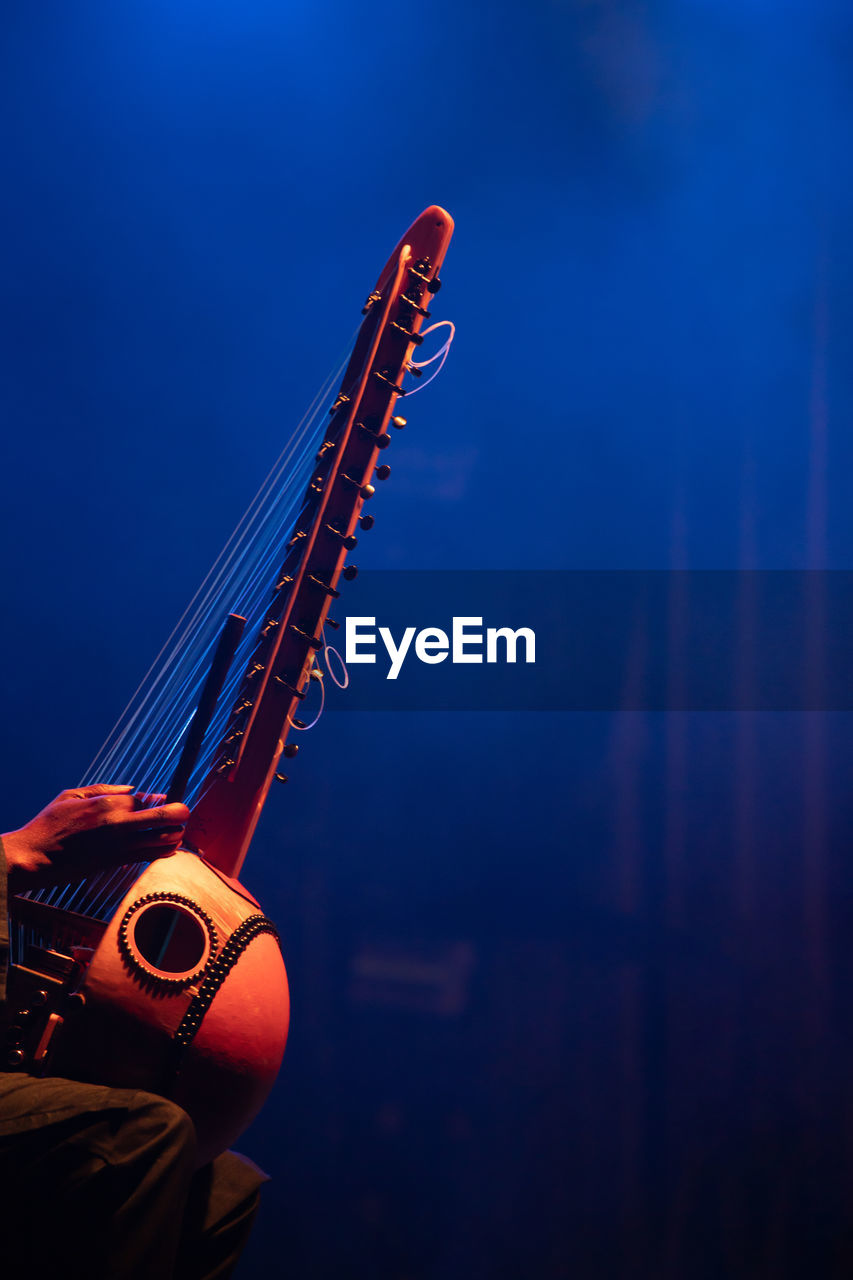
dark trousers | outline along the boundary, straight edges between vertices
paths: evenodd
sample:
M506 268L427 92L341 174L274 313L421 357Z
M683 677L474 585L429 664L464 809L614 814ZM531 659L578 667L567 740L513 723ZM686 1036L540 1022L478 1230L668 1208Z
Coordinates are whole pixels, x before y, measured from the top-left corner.
M172 1102L145 1092L111 1089L62 1080L0 1075L0 1258L4 1275L20 1274L30 1280L192 1280L223 1280L230 1275L249 1234L264 1174L231 1151L197 1171L194 1128L187 1114Z

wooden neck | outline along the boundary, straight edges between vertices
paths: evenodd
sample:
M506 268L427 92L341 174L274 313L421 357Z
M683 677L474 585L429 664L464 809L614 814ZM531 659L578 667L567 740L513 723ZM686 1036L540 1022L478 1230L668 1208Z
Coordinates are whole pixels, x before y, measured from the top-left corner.
M186 833L187 844L229 876L240 869L283 752L295 752L287 740L310 681L315 653L323 647L323 631L348 555L357 540L355 531L365 502L373 495L372 480L380 451L388 442L387 429L419 334L453 228L452 218L434 205L418 218L390 257L365 308L366 314L336 400L284 561L272 587L271 598L233 708L220 753L206 779Z

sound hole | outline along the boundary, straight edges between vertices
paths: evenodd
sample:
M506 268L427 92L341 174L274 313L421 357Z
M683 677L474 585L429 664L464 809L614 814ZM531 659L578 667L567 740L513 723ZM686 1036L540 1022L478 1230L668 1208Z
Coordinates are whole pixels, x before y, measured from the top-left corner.
M152 967L164 972L177 974L189 972L198 965L205 951L207 940L205 932L199 920L188 912L168 904L155 904L139 912L134 929L134 941L140 954Z

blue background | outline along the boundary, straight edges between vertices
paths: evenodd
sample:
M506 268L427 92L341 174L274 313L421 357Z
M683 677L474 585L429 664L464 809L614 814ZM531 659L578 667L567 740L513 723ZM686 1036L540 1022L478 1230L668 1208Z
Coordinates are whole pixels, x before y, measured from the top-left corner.
M533 0L529 5L158 2L23 5L3 8L0 102L4 149L2 289L4 826L16 826L83 771L321 381L344 352L364 297L398 237L425 204L443 203L458 222L435 312L456 322L459 334L441 379L412 404L357 561L366 568L850 568L853 555L850 410L851 13L839 0ZM844 714L335 713L330 709L268 807L244 879L282 926L294 993L291 1043L279 1086L243 1146L275 1176L241 1274L373 1278L841 1275L849 1258L851 1177L849 784L853 726ZM416 961L435 965L462 994L452 1009L423 1003L407 975ZM358 985L364 957L384 958L394 993Z

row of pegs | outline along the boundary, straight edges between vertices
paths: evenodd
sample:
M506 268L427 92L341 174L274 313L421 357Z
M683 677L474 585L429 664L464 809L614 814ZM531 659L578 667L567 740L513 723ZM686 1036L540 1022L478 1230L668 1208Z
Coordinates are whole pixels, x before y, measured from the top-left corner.
M357 538L353 535L346 535L330 524L328 529L337 535L348 550L352 550L357 544ZM342 474L341 478L352 485L358 486L365 500L372 496L375 491L372 485L361 485L349 476ZM364 432L375 437L375 441L380 449L384 449L390 442L390 437L386 434L377 435L362 424L358 424ZM391 475L390 464L381 464L374 472L376 478L383 482ZM370 513L360 515L359 524L361 529L367 531L373 528L375 520ZM355 565L348 564L343 568L342 577L347 581L354 581L359 571ZM295 743L286 743L282 752L284 757L290 759L295 758L299 751L299 745ZM407 419L397 414L391 420L391 424L397 429L403 429L407 424ZM319 461L325 452L335 447L335 442L326 441L317 457ZM277 771L274 776L280 784L288 783L289 776ZM339 629L340 624L328 616L325 624L335 630ZM305 637L315 649L322 646L314 637ZM279 683L286 683L279 677L275 677ZM327 585L325 589L332 595L331 589ZM311 676L315 678L316 674L312 669ZM335 599L340 594L334 591ZM297 691L287 686L293 693ZM300 630L294 626L293 630ZM304 693L298 696L304 697Z

